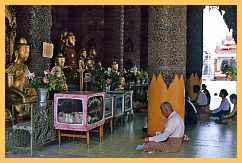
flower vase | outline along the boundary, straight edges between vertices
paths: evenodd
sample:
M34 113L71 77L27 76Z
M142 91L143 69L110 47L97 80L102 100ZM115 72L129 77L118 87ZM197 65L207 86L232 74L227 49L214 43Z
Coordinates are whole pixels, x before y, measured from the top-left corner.
M48 89L46 88L38 88L38 97L40 104L41 107L47 106L47 101L48 93Z

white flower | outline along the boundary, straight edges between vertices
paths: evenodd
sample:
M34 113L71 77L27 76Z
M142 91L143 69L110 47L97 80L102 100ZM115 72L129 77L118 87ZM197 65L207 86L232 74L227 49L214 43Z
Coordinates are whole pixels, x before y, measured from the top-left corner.
M30 72L29 70L28 73L28 77L30 80L34 80L33 79L35 76L35 74Z
M109 66L107 69L108 71L109 76L111 73L111 68Z

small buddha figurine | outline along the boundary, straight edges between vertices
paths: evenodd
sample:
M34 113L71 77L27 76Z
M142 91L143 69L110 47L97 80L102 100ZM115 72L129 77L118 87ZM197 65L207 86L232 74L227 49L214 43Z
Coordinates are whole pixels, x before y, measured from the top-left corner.
M103 70L104 68L103 69L102 64L100 60L99 59L96 63L96 70Z
M79 69L85 69L85 61L87 57L87 53L85 48L83 48L80 54L80 58L78 62L79 66Z
M6 101L7 99L6 106L7 108L11 108L12 104L20 102L24 103L28 102L35 101L37 100L37 96L33 95L28 85L29 85L29 81L28 77L29 75L29 71L28 67L25 63L27 60L29 56L30 47L27 43L27 40L22 37L16 42L15 46L13 62L8 65L6 71L5 71L7 75L7 81L8 85L6 89ZM16 106L15 109L19 117L29 114L29 108L21 106Z
M120 90L124 90L126 86L125 78L124 77L120 77L119 83L120 81L118 89Z
M60 41L60 49L58 50L62 51L64 46L66 43L66 37L68 33L68 31L66 27L62 33L61 32Z
M110 88L110 90L117 90L119 86L120 73L118 71L118 64L114 61L111 66L111 72L110 76L111 74L112 83L113 83Z
M87 52L85 48L83 48L80 55L80 58L85 59L87 58Z
M91 47L89 51L90 57L90 58L95 59L97 55L97 53L95 47Z
M52 68L51 73L62 76L64 81L63 88L62 90L65 91L69 90L68 89L68 87L66 83L66 80L63 70L65 66L65 58L62 53L59 53L55 59L55 66Z
M117 63L116 62L115 60L114 62L112 62L111 70L112 68L112 73L118 73L118 69L119 67Z
M91 58L87 58L86 63L86 70L92 73L95 71L95 67L94 62Z
M84 82L86 83L85 90L88 91L95 91L97 90L96 83L94 78L95 72L95 67L94 62L91 58L87 58L86 61L86 67L84 73L84 79L85 77L89 72L91 74L90 79L88 82Z
M92 61L93 60L94 65L96 65L96 59L97 53L95 47L92 46L89 50L89 52L88 59L89 57Z

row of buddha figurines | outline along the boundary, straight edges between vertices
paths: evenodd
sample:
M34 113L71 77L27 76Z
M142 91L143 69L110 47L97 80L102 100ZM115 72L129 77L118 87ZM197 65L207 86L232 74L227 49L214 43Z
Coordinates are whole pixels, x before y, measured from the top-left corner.
M38 97L29 88L29 81L28 77L29 71L27 64L25 63L28 59L29 58L30 46L27 42L27 41L23 36L16 41L15 45L13 58L12 62L8 65L5 71L6 75L7 82L6 91L6 106L5 106L8 111L4 113L8 114L9 116L5 118L12 117L10 116L9 111L11 111L12 104L29 102L36 101ZM92 57L90 58L85 58L86 54L85 53L87 52L83 51L82 55L82 59L80 59L79 64L83 69L93 70L95 69L94 60L95 55L96 53L94 48L91 53L90 53ZM64 68L65 66L65 57L62 55L58 55L55 60L55 66L60 66L58 67ZM23 116L25 112L29 112L23 107L17 106L16 105L15 110L17 112L18 116ZM118 65L115 61L112 65L112 68L113 72L118 72ZM101 63L102 62L97 62L96 67L98 68L102 68ZM123 83L119 85L125 85L124 78L120 78L121 83Z

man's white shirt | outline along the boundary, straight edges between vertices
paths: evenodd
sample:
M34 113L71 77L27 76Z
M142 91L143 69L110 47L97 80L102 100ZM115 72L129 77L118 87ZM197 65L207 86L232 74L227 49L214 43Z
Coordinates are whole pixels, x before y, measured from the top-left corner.
M197 105L207 105L207 98L205 94L206 93L204 93L200 90L197 95L197 100L195 101L199 104Z
M161 131L156 131L156 135L152 137L149 137L149 141L158 142L164 141L168 138L170 137L177 138L181 138L184 134L184 128L185 130L184 122L180 116L174 111L173 111L168 118L168 120L165 126L165 128L163 132Z
M226 98L222 99L222 100L220 104L219 108L216 109L212 111L213 115L215 113L217 113L221 111L225 111L230 109L230 104L227 98Z

